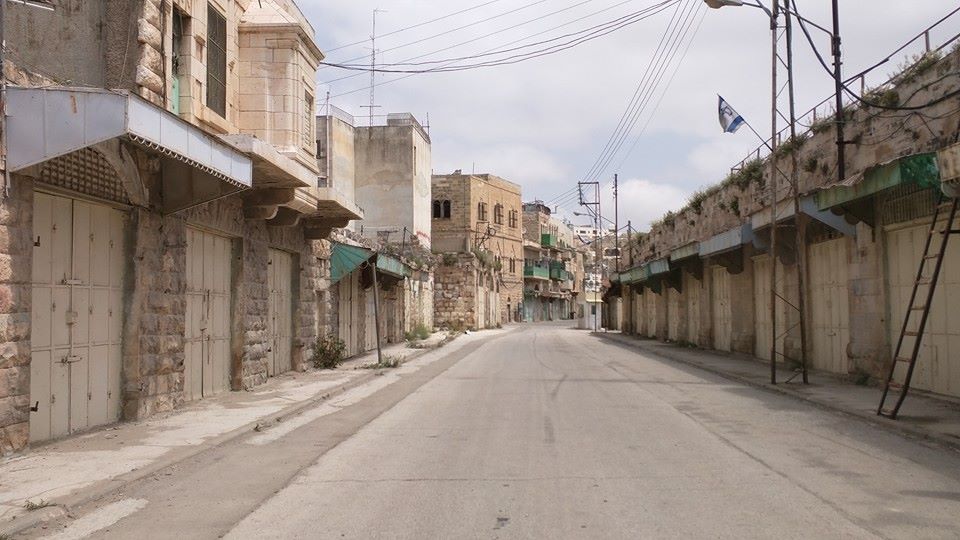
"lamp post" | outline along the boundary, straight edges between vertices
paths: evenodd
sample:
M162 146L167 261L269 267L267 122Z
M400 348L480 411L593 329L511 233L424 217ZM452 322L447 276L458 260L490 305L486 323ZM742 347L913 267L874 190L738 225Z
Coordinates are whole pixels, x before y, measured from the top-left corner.
M777 190L779 171L777 165L777 66L777 17L780 0L774 0L772 12L759 2L755 4L738 0L703 0L712 8L746 5L761 9L770 16L772 39L772 98L771 173L773 193L771 203L771 268L770 315L772 328L771 333L772 338L770 355L771 383L776 385L776 349L777 345L776 312L776 281L777 209L778 205ZM837 130L838 174L840 181L845 178L842 106L838 20L836 0L833 4L834 28L833 33L789 9L789 0L783 0L783 8L786 18L787 58L790 131L791 140L796 138L795 98L794 94L791 16L830 35L833 48L837 106L836 122ZM805 291L806 277L806 220L800 210L797 155L791 152L792 170L790 182L793 193L793 206L796 225L797 264L798 274L798 299L796 308L799 313L801 368L802 382L808 384Z
M839 25L839 15L838 0L832 0L832 31L800 15L795 11L788 9L786 0L783 8L777 5L778 0L774 0L773 11L782 10L789 16L793 16L803 23L811 26L827 34L831 40L831 52L833 59L833 74L835 90L835 117L838 170L838 181L845 180L845 147L844 128L845 120L843 112L842 94L843 90L841 41ZM703 0L710 8L717 9L724 7L732 7L747 6L760 9L767 13L771 20L776 20L775 14L758 0L755 4L741 0Z

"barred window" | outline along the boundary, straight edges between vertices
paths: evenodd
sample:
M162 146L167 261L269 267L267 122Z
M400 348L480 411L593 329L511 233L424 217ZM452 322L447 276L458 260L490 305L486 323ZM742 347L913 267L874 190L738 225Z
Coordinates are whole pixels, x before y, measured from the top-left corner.
M227 56L226 52L227 44L226 19L212 4L208 4L207 37L207 83L206 106L226 119L226 72Z
M313 138L314 114L314 98L309 92L305 92L304 97L304 109L302 133L302 147L309 150L314 144Z

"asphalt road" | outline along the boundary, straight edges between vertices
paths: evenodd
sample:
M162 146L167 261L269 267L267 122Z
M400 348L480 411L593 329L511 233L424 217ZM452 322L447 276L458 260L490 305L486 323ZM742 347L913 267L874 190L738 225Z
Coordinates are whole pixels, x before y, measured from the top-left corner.
M268 435L256 434L204 454L73 513L76 519L60 524L60 538L205 538L718 538L960 538L960 454L907 439L861 421L681 365L646 356L561 324L527 325L493 338L474 338L441 350L416 370L401 371L336 408L306 412L302 421Z

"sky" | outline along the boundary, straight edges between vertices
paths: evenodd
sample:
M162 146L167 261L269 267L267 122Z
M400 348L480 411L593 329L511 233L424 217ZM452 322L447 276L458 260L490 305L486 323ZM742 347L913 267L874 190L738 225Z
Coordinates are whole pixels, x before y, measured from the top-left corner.
M522 185L524 201L543 200L576 223L586 223L574 189L580 180L600 181L604 216L613 216L612 175L618 173L620 226L630 220L635 230L644 230L667 211L681 208L693 191L722 180L733 167L762 143L747 127L725 135L718 124L717 95L722 95L760 134L770 134L770 19L760 10L744 6L709 9L699 0L678 0L661 11L621 29L561 52L510 65L444 73L426 73L409 76L384 72L376 75L375 114L410 112L430 127L434 173L449 173L457 169L495 174ZM377 65L408 61L447 60L556 37L607 22L664 1L651 0L297 0L315 30L317 42L331 63L369 65L373 9L384 10L377 14ZM846 77L873 65L957 7L949 0L842 0L839 17ZM629 135L600 174L594 166L621 119L649 67L671 21L687 21L675 35L683 38L662 70L658 85L642 84L645 105ZM323 66L318 75L320 101L330 92L330 103L354 115L363 126L369 110L370 73ZM794 38L797 111L804 112L833 94L833 79L817 62L800 32ZM801 15L828 29L832 23L830 0L796 0ZM922 52L922 38L872 73L866 87L884 82L903 63L905 55ZM934 47L948 40L960 25L960 12L930 34ZM830 51L828 35L811 28L813 40L826 57Z

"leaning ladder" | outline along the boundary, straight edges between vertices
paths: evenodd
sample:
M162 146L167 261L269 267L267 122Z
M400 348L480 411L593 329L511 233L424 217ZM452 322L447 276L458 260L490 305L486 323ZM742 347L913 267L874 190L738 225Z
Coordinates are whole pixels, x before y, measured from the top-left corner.
M954 223L960 203L960 199L953 198L936 206L930 229L926 239L924 250L910 298L909 307L904 317L903 323L878 409L876 414L895 419L907 394L920 350L922 340L950 235L960 233L960 229L954 229ZM948 217L944 229L937 228L943 210L948 210ZM908 356L901 355L906 348L904 342L907 337L914 339ZM919 314L919 324L915 330L911 330L911 322ZM937 235L942 235L942 239L936 247L932 239ZM892 407L884 408L888 398L895 399ZM933 269L931 276L925 275L932 261ZM921 287L926 287L926 293L920 293ZM922 303L917 303L918 297L923 297ZM905 365L905 370L897 370L901 365ZM904 376L898 377L898 372Z

